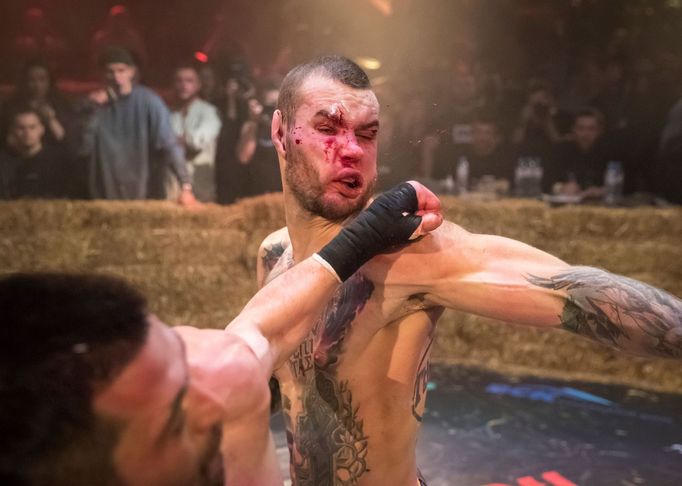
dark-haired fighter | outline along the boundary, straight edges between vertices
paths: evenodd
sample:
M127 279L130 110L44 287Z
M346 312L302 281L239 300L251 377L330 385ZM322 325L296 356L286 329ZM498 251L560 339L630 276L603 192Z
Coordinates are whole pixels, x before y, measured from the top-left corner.
M229 485L282 486L269 428L269 377L308 333L317 316L340 283L373 256L437 227L441 221L438 199L418 183L403 184L376 199L366 211L317 254L258 292L226 331L168 327L148 312L144 298L122 281L111 277L56 274L21 274L0 278L0 308L3 314L0 337L0 484L7 486L106 486L121 485L158 486Z
M455 224L445 223L436 231L402 251L378 257L362 267L338 291L308 337L290 359L277 370L288 431L291 474L295 485L416 485L418 481L415 447L426 395L427 367L436 321L446 307L512 322L567 330L608 345L634 353L682 358L682 302L672 295L639 282L592 268L570 266L557 258L525 244L497 236L471 234ZM263 243L258 267L261 284L312 254L337 234L344 222L363 208L370 195L376 178L377 132L379 128L379 105L365 73L354 63L342 57L323 57L294 68L281 84L278 110L273 117L272 136L282 171L287 227L269 236Z

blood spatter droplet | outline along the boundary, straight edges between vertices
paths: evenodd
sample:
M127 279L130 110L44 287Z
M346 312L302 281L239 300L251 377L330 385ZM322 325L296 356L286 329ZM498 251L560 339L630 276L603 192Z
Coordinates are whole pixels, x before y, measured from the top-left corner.
M301 139L295 139L295 142L297 145L301 143Z

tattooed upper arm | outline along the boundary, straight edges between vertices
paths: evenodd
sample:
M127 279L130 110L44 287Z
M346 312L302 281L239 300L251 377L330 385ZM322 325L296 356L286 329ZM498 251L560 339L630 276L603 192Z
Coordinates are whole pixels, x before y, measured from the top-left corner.
M560 320L562 328L610 346L635 353L682 359L682 301L669 293L639 281L590 267L571 267L565 271L548 278L533 276L528 277L529 282L540 287L566 292L566 300Z

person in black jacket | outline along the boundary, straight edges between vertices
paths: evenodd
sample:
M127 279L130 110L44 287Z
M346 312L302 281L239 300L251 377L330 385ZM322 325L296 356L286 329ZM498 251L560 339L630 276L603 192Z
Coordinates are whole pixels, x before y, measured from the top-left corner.
M55 198L64 197L70 193L69 181L73 179L68 166L64 151L60 146L43 143L43 137L46 130L38 113L30 108L25 108L16 112L12 118L8 140L7 148L0 152L0 199L35 198Z

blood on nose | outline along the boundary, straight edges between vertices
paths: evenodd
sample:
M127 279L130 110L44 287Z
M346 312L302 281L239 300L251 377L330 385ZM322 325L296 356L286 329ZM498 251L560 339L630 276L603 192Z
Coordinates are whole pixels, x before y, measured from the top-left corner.
M363 150L359 144L357 139L355 135L351 130L347 130L343 137L343 141L342 145L339 150L341 158L344 163L354 162L360 159L363 154Z

